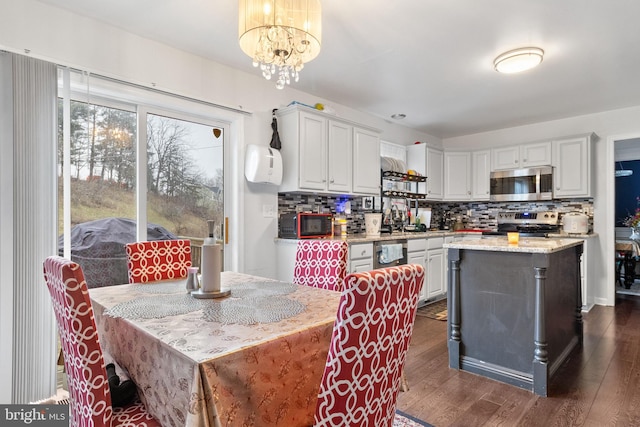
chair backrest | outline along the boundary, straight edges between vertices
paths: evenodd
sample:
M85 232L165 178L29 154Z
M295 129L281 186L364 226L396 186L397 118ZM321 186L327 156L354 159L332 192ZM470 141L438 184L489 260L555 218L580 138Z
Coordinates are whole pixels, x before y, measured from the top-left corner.
M192 266L190 241L187 239L178 239L174 240L165 240L149 241L129 243L125 245L129 283L143 283L171 279L186 278L188 273L187 268Z
M99 342L93 311L87 287L81 267L76 263L60 257L54 256L44 260L44 277L51 296L64 356L65 369L67 373L70 398L70 413L73 426L110 426L113 415L112 403L103 355Z
M293 282L297 284L338 291L344 290L344 280L347 270L348 245L345 241L333 240L308 239L298 241L296 251L296 257Z
M393 423L401 376L414 324L419 292L424 280L424 268L417 263L347 275L338 309L325 369L319 392L315 416L315 426L390 427Z

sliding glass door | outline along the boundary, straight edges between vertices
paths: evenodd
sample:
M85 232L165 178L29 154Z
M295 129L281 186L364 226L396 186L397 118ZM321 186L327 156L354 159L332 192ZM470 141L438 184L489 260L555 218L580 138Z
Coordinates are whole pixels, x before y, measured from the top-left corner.
M215 220L217 237L225 238L225 141L229 140L229 125L203 114L203 106L178 98L173 103L170 95L147 92L143 89L61 68L59 85L58 146L59 253L82 264L89 287L109 285L127 281L122 261L124 240L154 240L158 238L187 238L192 240L194 265L199 265L199 247L208 233L207 220ZM181 108L166 108L175 105Z

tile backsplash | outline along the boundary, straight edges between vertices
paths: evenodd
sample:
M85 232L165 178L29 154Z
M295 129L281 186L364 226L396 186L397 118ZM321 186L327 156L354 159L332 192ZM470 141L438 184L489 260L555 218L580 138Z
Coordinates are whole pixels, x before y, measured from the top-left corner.
M420 208L431 208L432 214L431 227L437 227L444 215L454 219L458 216L462 218L466 228L488 230L497 228L496 216L499 211L530 211L551 210L563 213L575 211L583 212L588 214L590 223L590 229L593 229L593 199L565 199L540 202L481 202L477 201L465 202L433 202L423 201L410 203L414 213L416 205ZM278 213L307 211L314 212L340 214L348 219L348 234L354 234L363 233L365 229L364 220L364 213L372 211L368 203L373 199L376 207L380 206L380 198L370 198L366 198L367 205L365 209L365 198L354 196L340 196L300 193L278 193Z

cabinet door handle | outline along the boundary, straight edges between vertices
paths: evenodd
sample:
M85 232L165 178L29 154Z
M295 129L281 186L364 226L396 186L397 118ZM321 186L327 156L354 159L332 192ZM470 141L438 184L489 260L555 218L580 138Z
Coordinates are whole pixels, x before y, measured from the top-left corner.
M334 183L336 181L332 178L330 181L330 183Z
M366 250L364 250L361 252L361 256L364 256L366 254Z

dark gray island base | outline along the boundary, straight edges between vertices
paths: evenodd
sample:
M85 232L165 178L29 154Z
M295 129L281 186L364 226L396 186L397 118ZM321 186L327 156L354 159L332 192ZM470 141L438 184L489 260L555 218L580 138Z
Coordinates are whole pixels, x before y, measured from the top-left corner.
M504 237L457 242L444 245L449 251L448 311L449 351L449 364L451 368L465 370L532 391L538 395L547 396L549 380L574 348L582 343L582 309L580 262L583 246L583 240L565 239L521 239L518 245L509 245Z

